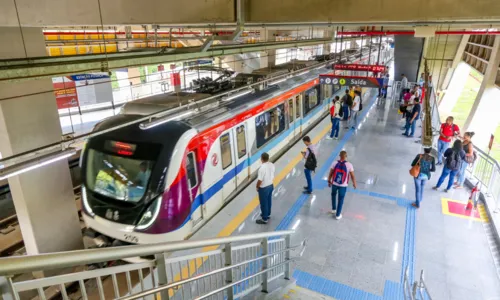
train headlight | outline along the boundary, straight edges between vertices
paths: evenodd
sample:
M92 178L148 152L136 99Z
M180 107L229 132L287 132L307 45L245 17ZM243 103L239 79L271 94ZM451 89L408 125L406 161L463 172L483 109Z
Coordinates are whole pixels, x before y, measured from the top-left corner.
M82 184L81 191L81 197L84 208L88 214L92 217L96 216L95 215L92 210L88 202L86 190L84 186Z
M158 216L160 209L161 204L162 196L160 196L152 203L144 213L141 218L135 229L142 230L147 228L151 226Z

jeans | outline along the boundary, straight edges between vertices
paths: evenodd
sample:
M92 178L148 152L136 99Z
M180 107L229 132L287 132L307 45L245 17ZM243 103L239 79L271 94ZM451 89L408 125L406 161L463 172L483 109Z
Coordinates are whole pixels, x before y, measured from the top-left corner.
M332 123L332 128L331 132L330 137L333 138L333 136L338 137L340 126L340 119L335 117L331 119Z
M343 112L343 120L348 120L349 114L349 109L348 105L344 105L342 106Z
M313 188L312 183L312 178L311 173L312 171L308 169L304 169L304 173L306 178L307 183L307 187L306 191L308 192L312 192Z
M273 185L269 185L269 186L259 188L258 191L260 205L261 211L261 216L263 220L267 221L269 218L271 214L272 200L272 194L274 189Z
M441 164L444 152L448 149L450 143L449 142L445 142L439 139L438 142L438 164Z
M458 172L458 170L452 170L444 166L443 169L442 173L440 177L436 186L438 189L447 177L449 176L449 179L448 184L446 190L447 190L451 189L455 177Z
M414 135L416 124L416 120L414 120L410 125L411 118L407 118L406 123L405 129L405 133L404 134L408 136L413 137ZM411 129L411 134L410 131L410 127Z
M419 207L420 207L420 202L422 202L423 192L424 187L427 181L427 179L422 179L418 177L416 178L414 178L415 188L416 206Z
M465 181L465 176L468 165L467 161L463 160L462 159L461 165L459 170L458 181L457 180L458 186L463 186Z
M349 126L354 127L352 128L356 128L358 124L358 117L359 111L355 111L351 110L350 122Z
M332 185L332 190L331 194L332 202L332 209L336 211L336 215L337 217L341 215L341 213L343 206L345 195L346 195L347 187L342 187L334 185ZM337 192L338 194L338 206L337 203Z

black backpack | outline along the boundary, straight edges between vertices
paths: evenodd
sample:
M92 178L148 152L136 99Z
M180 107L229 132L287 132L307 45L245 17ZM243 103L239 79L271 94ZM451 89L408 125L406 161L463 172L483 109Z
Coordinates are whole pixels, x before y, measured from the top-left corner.
M453 151L453 153L449 156L447 158L446 167L451 170L455 171L459 169L461 165L461 157L459 152Z
M309 155L307 157L305 164L305 168L314 172L317 167L317 160L314 153L308 148L307 151L309 151Z
M361 95L359 96L360 100L359 106L359 110L360 112L363 108L363 103Z

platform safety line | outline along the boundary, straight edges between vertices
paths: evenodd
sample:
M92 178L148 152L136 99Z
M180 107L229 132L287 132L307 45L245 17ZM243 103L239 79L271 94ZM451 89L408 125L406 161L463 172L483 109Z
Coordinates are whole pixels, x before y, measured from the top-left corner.
M217 237L223 237L230 236L241 224L259 205L258 194L218 233ZM191 276L196 273L199 267L208 260L208 256L202 257L190 260L187 266L183 267L180 273L174 276L174 282ZM273 183L276 186L285 178L288 173L292 171L303 158L301 154L297 154L275 178ZM327 133L331 129L331 125L329 123L320 133L313 138L312 142L315 143L319 142ZM214 246L209 246L202 248L202 252L207 252L215 250L220 246L216 245ZM172 289L168 291L171 298L174 293Z

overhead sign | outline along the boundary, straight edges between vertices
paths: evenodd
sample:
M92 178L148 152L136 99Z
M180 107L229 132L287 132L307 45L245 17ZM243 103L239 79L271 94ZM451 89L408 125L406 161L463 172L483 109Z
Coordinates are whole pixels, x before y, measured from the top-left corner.
M334 64L333 67L336 70L343 70L356 71L360 71L377 72L375 73L381 72L385 72L386 68L384 65L372 65L352 64Z
M334 85L347 86L357 86L371 88L379 88L380 84L377 78L371 77L349 76L333 75L330 74L326 75L320 75L319 78L320 84Z

